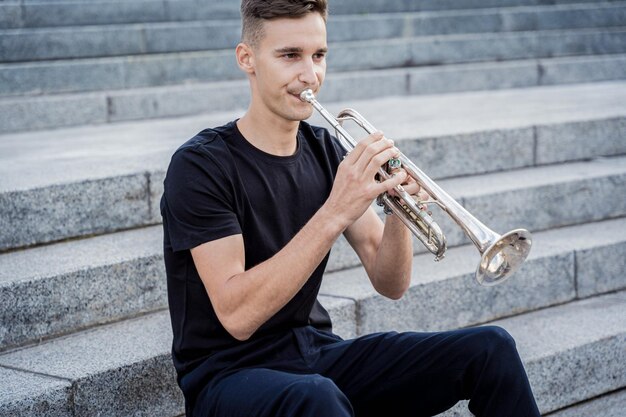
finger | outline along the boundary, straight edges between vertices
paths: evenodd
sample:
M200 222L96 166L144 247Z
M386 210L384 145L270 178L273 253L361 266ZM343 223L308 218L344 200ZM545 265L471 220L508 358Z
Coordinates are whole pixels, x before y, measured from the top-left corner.
M393 190L396 186L401 185L403 181L405 181L407 174L402 172L395 175L390 178L375 184L376 195L380 194L384 192L389 192Z
M389 147L372 156L363 169L364 174L368 177L373 177L386 162L393 157L398 154L397 148L393 147ZM360 164L362 159L364 164L367 158L364 157L359 161ZM406 178L406 174L403 170L404 176L402 177Z
M371 150L370 147L375 144L379 145L376 147L385 147L384 136L382 132L375 132L363 138L363 140L359 141L357 145L350 154L350 156L353 156L352 162L356 163L359 160L364 156L364 154L371 158ZM370 152L367 152L369 148ZM361 170L362 168L365 166L361 166Z

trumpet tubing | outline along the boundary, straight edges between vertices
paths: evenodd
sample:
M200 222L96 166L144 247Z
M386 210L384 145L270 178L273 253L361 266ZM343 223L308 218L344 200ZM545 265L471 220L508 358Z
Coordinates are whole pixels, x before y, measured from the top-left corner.
M474 244L482 256L476 270L476 279L482 285L491 286L502 282L517 270L528 256L532 243L531 233L524 229L516 229L502 235L496 233L478 220L449 195L402 153L398 157L402 167L431 197L435 203L454 220ZM435 257L435 261L443 258L446 250L446 239L440 228L430 215L423 210L422 206L399 186L395 190L399 197L393 197L386 193L378 199L389 211L398 216ZM354 121L368 133L372 133L377 130L356 111L351 109L344 109L334 118L316 99L311 90L304 90L300 95L301 99L311 104L335 130L337 138L346 151L351 151L358 143L343 127L342 123L347 120ZM389 178L387 171L381 167L378 174L384 178Z

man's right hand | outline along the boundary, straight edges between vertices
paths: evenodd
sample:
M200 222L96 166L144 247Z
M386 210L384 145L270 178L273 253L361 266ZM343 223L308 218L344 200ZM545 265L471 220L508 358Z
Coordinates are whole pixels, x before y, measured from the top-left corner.
M388 160L398 155L399 151L395 148L392 140L385 138L382 132L375 132L364 138L344 159L339 165L331 193L326 202L325 206L338 216L345 228L353 223L362 216L378 195L391 190L398 185L402 184L407 174L403 171L389 179L380 182L376 181L376 175L381 166L385 164Z

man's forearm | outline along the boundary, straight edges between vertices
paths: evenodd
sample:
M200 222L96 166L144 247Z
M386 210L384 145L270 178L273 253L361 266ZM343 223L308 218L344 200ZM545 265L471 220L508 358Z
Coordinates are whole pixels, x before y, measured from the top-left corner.
M412 235L409 230L396 215L386 217L382 240L378 249L376 259L372 282L376 290L383 295L393 299L397 299L401 297L410 285L413 253L412 248Z
M233 336L241 340L247 339L264 323L286 305L303 286L322 260L346 226L340 223L334 215L322 207L290 242L270 259L244 272L233 276L227 281L222 294L222 323Z

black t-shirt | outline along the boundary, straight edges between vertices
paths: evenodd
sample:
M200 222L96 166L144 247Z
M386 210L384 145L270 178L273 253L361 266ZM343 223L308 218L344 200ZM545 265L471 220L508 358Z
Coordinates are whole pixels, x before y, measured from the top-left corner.
M234 121L225 126L204 130L181 146L173 155L164 183L164 192L161 202L164 231L164 255L167 274L169 304L174 336L172 353L179 380L200 366L204 375L187 378L199 382L230 366L246 354L258 351L260 344L264 344L294 327L310 325L326 330L330 330L330 317L316 300L328 255L323 260L304 286L283 308L259 328L247 342L236 341L221 325L195 267L189 249L209 241L236 234L242 234L245 247L245 268L249 269L271 257L286 245L322 205L330 193L337 168L345 152L327 130L301 122L297 137L298 142L295 154L283 157L268 154L251 145L240 133ZM184 382L181 386L186 394L199 388Z

